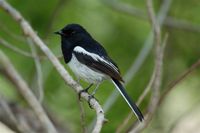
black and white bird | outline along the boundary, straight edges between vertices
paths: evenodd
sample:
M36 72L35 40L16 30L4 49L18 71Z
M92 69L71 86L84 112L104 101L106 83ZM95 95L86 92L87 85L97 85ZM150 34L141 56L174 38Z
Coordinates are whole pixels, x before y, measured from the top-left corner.
M68 64L70 68L79 79L82 79L90 83L90 86L86 89L88 90L93 84L97 85L92 95L94 95L99 85L103 80L110 79L120 93L123 97L129 106L140 121L144 119L142 114L138 107L137 106L131 99L126 92L125 89L121 83L123 80L120 73L118 66L114 62L108 55L104 48L95 40L92 37L83 27L78 24L69 24L59 31L55 32L55 33L60 35L61 37L61 47L65 62L66 63Z

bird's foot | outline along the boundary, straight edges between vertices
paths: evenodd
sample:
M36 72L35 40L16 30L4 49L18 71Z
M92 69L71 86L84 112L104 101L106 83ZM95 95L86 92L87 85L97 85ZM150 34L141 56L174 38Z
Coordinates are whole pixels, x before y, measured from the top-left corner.
M81 98L81 94L84 93L88 93L89 88L94 84L90 84L87 88L80 91L79 91L78 95L79 101Z
M79 90L78 97L80 101L81 99L81 94L84 93L88 93L88 88L87 88L85 89L84 89L80 91Z

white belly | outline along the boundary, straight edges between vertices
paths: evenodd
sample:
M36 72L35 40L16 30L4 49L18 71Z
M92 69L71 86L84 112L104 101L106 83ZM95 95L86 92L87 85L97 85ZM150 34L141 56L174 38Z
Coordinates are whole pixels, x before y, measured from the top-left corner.
M74 54L72 54L72 58L68 64L70 68L78 78L81 78L90 83L94 83L94 84L102 82L104 79L109 78L105 75L100 73L98 73L89 68L85 65L80 63L77 59Z

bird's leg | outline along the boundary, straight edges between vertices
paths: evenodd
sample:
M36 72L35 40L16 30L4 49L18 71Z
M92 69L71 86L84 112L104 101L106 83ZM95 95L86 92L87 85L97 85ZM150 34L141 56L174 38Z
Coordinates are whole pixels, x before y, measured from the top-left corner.
M88 87L82 90L78 93L79 99L79 101L81 97L81 93L86 92L88 92L89 88L91 88L93 84L91 83Z
M95 88L91 95L89 95L88 99L89 97L88 102L91 109L92 107L90 103L90 101L92 98L96 98L94 96L96 92L99 87L100 84L98 83Z
M92 96L94 96L99 87L100 84L98 83L95 88L91 95Z
M77 83L80 84L80 79L81 78L77 77Z

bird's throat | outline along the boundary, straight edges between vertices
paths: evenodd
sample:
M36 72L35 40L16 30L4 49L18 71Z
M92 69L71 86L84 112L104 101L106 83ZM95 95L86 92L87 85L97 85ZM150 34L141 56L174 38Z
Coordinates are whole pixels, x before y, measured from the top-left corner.
M64 57L65 63L67 63L71 60L72 56L73 47L69 44L67 43L62 43L61 46L62 52Z

